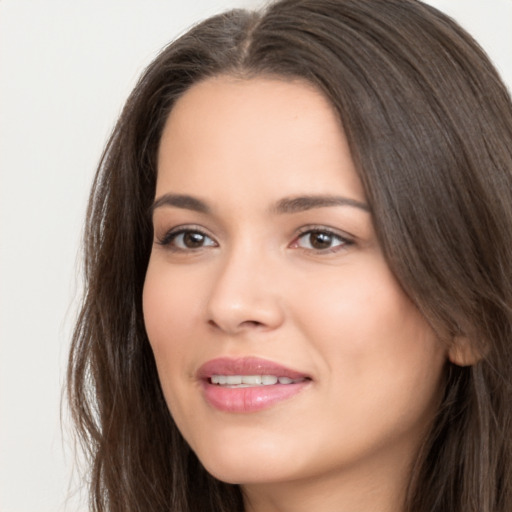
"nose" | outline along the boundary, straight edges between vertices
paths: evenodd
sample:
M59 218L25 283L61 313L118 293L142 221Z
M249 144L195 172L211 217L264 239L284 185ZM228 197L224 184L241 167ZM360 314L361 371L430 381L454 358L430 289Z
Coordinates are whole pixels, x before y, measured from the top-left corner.
M206 310L208 323L216 329L230 335L235 335L250 331L264 331L276 329L283 323L284 315L281 293L277 284L279 273L276 265L250 249L246 248L232 253L220 262L213 280Z

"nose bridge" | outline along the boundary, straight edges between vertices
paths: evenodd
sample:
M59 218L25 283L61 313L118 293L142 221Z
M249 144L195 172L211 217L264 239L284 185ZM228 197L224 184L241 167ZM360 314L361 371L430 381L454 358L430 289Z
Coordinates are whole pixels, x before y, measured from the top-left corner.
M223 255L212 285L207 308L208 321L225 332L233 334L253 327L275 328L282 322L283 316L279 298L272 283L275 279L277 270L275 261L265 253L261 246L255 246L254 240L247 243L241 243L233 247Z

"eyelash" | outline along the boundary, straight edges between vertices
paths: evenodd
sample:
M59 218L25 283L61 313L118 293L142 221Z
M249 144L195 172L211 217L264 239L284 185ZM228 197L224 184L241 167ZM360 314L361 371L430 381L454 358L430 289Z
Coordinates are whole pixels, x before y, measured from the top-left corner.
M292 247L301 249L305 251L312 251L316 253L322 254L338 252L354 244L354 240L345 235L343 235L336 231L322 226L306 226L301 229L298 236L294 240L291 245ZM326 235L330 238L331 242L335 239L341 242L333 247L321 248L308 247L306 248L299 246L299 241L303 238L309 235L310 236L315 235ZM311 247L311 240L309 244Z
M332 253L345 249L355 243L352 239L335 231L322 226L305 226L291 243L290 247L304 250L308 252L310 251L321 254ZM194 226L183 227L175 228L169 231L161 238L156 242L160 245L168 248L173 251L178 252L196 251L208 247L214 247L218 246L217 242L201 229ZM340 243L333 247L321 248L316 248L311 246L311 240L309 244L311 247L301 247L298 242L308 235L326 235L332 241L337 239ZM200 235L203 241L208 238L212 243L202 244L196 247L176 247L175 242L181 235L191 235Z
M217 245L215 241L206 233L202 230L197 227L193 226L188 226L186 227L174 228L166 233L163 237L158 240L158 244L166 247L173 251L180 252L192 251L206 247ZM177 247L173 244L180 235L185 235L187 234L192 235L197 234L204 238L203 239L207 238L213 242L213 244L203 245L194 248L190 247Z

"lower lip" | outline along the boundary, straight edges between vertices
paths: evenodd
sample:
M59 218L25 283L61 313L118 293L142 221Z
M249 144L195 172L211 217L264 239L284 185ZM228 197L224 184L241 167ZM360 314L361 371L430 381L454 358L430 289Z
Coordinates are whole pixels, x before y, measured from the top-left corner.
M263 410L292 397L304 389L310 381L307 380L291 384L280 384L250 387L231 388L213 384L207 381L203 381L203 387L204 395L208 403L217 409L225 412L238 413L248 413Z

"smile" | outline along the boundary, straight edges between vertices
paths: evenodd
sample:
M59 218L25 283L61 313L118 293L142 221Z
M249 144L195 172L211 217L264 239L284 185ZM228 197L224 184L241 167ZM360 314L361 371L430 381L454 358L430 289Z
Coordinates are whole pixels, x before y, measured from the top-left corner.
M250 357L251 358L218 358L205 363L199 370L197 376L201 383L201 387L204 399L213 408L223 412L236 413L249 413L267 409L296 395L311 384L312 380L309 376L301 372L287 368L277 363L262 359Z
M230 387L245 387L276 385L277 383L286 385L304 381L306 378L298 379L292 379L286 376L264 375L212 375L210 380L212 384Z

